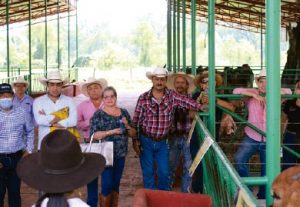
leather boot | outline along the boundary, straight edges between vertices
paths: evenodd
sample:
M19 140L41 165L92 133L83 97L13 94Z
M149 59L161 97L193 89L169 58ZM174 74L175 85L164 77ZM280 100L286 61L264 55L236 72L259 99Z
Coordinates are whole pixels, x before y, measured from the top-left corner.
M107 195L109 196L105 196L101 194L100 193L99 199L99 203L100 205L98 206L103 207L111 207L112 198L112 194Z
M115 191L113 191L112 194L112 203L111 207L118 207L118 203L119 193Z

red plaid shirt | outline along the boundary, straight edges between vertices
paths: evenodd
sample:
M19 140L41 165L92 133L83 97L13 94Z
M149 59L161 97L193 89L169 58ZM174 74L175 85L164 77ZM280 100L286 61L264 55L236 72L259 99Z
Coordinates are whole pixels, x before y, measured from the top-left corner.
M160 103L158 103L152 94L152 89L140 95L137 103L133 119L132 124L134 128L140 127L140 131L141 130L149 136L154 138L163 137L168 134L174 118L175 108L181 108L195 110L199 111L201 106L200 104L193 100L185 96L179 94L174 91L169 89L165 89L165 93Z

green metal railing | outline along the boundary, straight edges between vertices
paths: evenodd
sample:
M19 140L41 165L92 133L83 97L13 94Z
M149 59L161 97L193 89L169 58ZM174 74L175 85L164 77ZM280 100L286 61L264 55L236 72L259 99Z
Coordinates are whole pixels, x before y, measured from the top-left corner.
M244 206L259 206L258 202L252 193L244 183L237 173L232 165L216 142L213 143L205 154L200 164L202 164L203 168L204 182L203 186L204 192L212 197L213 201L213 206L219 207L228 207L237 206L239 195L243 201L248 204ZM200 146L203 143L205 139L210 139L214 140L214 138L211 134L202 120L201 120L197 114L197 122L194 133L196 133L198 140ZM203 118L204 119L208 117Z

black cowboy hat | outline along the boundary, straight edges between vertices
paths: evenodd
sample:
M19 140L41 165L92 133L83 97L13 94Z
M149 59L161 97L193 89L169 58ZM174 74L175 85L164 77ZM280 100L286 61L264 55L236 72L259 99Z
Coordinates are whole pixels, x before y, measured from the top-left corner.
M102 155L94 153L82 153L80 146L75 137L68 130L56 130L46 135L41 144L41 149L39 152L28 155L20 161L17 167L17 172L19 176L25 183L34 188L49 193L62 193L69 192L86 184L94 179L101 173L105 166L105 159Z

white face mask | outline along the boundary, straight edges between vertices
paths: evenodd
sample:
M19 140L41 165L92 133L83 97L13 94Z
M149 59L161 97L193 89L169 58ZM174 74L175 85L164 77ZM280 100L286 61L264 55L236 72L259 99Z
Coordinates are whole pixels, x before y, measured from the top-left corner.
M4 109L8 109L12 107L13 102L11 101L14 99L10 98L2 98L4 99L0 99L0 107Z

